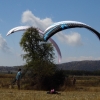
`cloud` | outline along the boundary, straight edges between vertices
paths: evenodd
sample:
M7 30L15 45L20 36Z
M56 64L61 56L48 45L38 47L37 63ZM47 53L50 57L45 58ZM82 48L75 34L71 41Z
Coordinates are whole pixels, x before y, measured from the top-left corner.
M76 61L89 60L100 60L100 57L95 58L97 57L87 56L82 56L78 57L70 57L64 58L62 59L62 63L67 62Z
M29 25L31 25L35 27L41 28L43 30L53 23L52 19L50 18L41 19L41 18L35 16L31 11L27 10L28 11L23 12L22 17L22 21L21 19L22 23L26 24L25 23Z
M33 27L37 27L43 30L44 30L49 26L54 23L51 18L46 18L42 19L34 15L31 11L27 10L28 11L23 12L22 16L22 20L21 20L23 24L35 26ZM78 33L74 32L70 34L64 34L61 32L58 33L60 34L55 35L58 39L60 42L65 43L72 46L79 46L83 44L81 40L81 35Z
M0 50L3 50L1 51L6 52L10 51L10 49L7 45L7 43L5 39L1 36L1 35L0 33Z
M75 46L79 46L83 45L81 38L81 35L79 33L75 32L69 34L65 34L60 32L61 33L57 34L57 37L60 41L69 45Z

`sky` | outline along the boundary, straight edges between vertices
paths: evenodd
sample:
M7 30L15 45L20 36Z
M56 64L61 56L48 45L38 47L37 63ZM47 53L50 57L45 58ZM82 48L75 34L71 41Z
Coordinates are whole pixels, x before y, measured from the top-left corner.
M25 64L25 62L20 55L24 53L22 49L19 44L19 43L24 32L25 31L15 32L15 33L8 36L6 36L7 32L11 29L18 26L25 26L29 25L35 27L37 27L44 31L45 29L51 25L56 22L65 21L77 21L82 22L90 26L100 32L100 0L51 0L3 0L1 1L0 2L0 66L16 66ZM57 33L54 35L52 37L59 47L62 55L62 59L60 63L64 63L73 61L92 60L100 60L100 42L96 35L90 31L84 28L72 28ZM55 51L55 63L58 63L58 56L56 50Z

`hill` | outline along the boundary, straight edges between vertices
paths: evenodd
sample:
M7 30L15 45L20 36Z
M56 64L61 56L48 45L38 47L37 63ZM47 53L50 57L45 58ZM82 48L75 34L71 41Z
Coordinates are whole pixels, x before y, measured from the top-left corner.
M100 60L92 61L86 60L88 61L75 61L66 63L58 64L57 63L57 67L60 69L67 70L78 70L91 71L95 71L100 70Z
M17 69L20 68L22 69L22 66L0 66L0 73L13 73L11 72L15 73L19 70Z
M76 70L89 71L95 71L100 70L100 60L91 61L87 60L88 61L76 61L70 62L59 64L57 64L58 69L69 70ZM6 66L0 66L0 72L9 72L7 73L12 72L17 72L19 67L20 68L22 69L22 66L12 66L14 67Z

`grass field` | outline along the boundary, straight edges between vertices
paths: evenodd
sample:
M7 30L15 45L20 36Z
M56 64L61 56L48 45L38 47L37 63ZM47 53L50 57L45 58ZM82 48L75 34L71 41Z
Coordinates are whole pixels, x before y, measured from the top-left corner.
M11 80L16 76L14 75L8 74L4 75L6 74L0 74L0 100L100 100L100 76L76 76L77 81L76 82L75 86L73 87L65 87L67 88L63 91L57 91L61 93L62 94L47 94L47 91L40 91L30 90L26 90L22 88L21 90L18 90L16 85L15 84L14 88L10 88L10 86Z
M59 94L47 94L47 92L45 91L39 91L25 90L10 89L0 89L0 100L100 100L100 92L89 92L85 91L87 92L83 91L85 92L81 91L77 91L65 92L61 92L61 94L57 95Z

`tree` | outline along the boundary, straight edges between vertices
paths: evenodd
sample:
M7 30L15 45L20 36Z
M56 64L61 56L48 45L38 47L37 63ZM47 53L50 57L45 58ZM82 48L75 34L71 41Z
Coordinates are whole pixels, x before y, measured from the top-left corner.
M32 28L32 27L30 28L24 33L20 42L20 46L21 46L25 53L25 54L22 55L23 59L26 60L26 69L28 70L29 80L31 85L36 85L40 90L42 86L43 87L44 82L45 78L45 77L50 76L54 74L56 68L54 62L54 49L51 43L45 42L42 40L42 36L41 36L36 28Z

